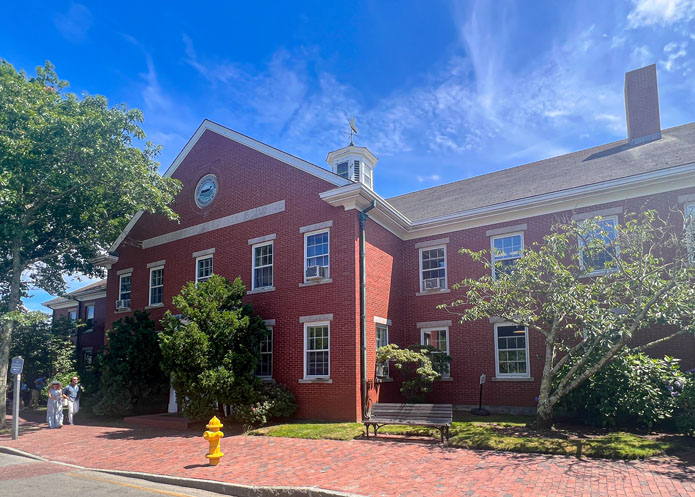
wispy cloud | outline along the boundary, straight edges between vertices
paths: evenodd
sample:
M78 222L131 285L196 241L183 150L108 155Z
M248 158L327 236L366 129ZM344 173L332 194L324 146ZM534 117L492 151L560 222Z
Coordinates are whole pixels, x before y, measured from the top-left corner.
M421 175L416 176L416 178L419 183L430 182L436 182L440 180L441 179L440 175L436 174L431 174L433 175L425 176L419 176Z
M658 25L665 26L682 21L687 21L695 19L695 0L633 0L634 7L628 16L628 23L631 28L636 28L644 26Z
M67 12L55 15L54 20L54 25L67 40L74 43L80 42L84 40L92 24L92 15L89 9L84 5L77 3L72 3Z

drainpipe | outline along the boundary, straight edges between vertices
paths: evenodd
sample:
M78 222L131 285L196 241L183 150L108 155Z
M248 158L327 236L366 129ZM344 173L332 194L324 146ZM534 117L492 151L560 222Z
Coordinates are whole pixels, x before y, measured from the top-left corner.
M367 213L376 206L376 200L373 200L369 207L359 212L360 242L360 247L359 251L360 259L360 320L361 342L361 384L362 414L364 419L367 414L367 372L366 323L366 253L365 230L366 222L368 218Z

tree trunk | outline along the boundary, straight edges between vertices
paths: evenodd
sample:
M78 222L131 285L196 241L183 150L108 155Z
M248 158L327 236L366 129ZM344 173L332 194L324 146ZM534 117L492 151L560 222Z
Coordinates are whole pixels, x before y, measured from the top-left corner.
M9 359L12 334L15 324L14 320L3 319L0 323L0 429L6 428L6 410L7 374L9 367ZM21 256L21 240L15 239L13 242L13 260L7 314L18 310L21 298L21 275L22 271ZM19 388L19 385L15 385L14 388Z
M554 339L554 335L550 335L546 340L546 348L545 361L538 399L536 425L538 428L547 429L552 427L553 406L550 400L553 377L552 371L553 367Z

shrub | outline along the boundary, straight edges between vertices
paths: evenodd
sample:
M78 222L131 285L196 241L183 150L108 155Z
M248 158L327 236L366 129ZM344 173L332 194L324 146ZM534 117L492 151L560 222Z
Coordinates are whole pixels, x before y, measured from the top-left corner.
M377 363L388 361L393 362L395 368L403 374L402 386L400 390L408 402L423 402L426 393L431 391L433 382L441 377L439 371L443 371L448 368L451 357L438 351L431 346L417 345L412 345L405 349L400 349L396 344L390 344L377 349Z
M683 390L676 396L676 410L674 414L675 428L681 433L691 436L695 436L695 370L687 374Z
M257 401L251 404L236 406L233 411L233 417L238 421L248 427L255 425L265 425L270 419L282 417L288 417L295 413L297 407L294 395L283 385L271 383L264 383L259 392Z
M561 401L559 412L582 419L585 423L598 426L619 426L642 425L650 428L656 423L670 418L676 409L677 395L674 391L685 380L678 364L678 360L671 357L656 360L641 353L618 357L606 367L591 377L582 385L570 393Z

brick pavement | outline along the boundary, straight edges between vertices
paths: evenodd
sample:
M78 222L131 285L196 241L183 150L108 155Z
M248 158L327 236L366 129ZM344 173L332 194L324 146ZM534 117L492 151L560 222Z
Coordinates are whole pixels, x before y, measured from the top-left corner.
M226 454L218 468L207 466L204 456L207 444L198 433L77 425L55 430L39 427L22 433L19 440L13 442L9 436L0 436L0 445L17 448L53 460L99 469L116 469L231 482L239 484L273 486L311 486L372 496L464 496L482 497L571 496L602 497L661 496L676 497L695 496L695 468L672 462L626 462L511 453L476 451L441 447L434 443L387 440L324 441L243 436L233 436L223 439L222 450Z

